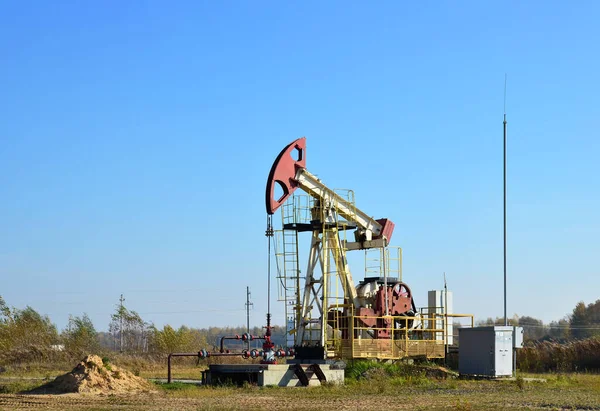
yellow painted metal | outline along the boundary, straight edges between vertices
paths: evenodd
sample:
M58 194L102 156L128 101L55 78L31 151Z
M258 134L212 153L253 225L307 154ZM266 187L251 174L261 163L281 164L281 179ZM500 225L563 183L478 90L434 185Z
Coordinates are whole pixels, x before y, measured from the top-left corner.
M345 245L347 241L348 226L351 222L356 220L356 210L353 190L333 190L330 195L320 200L321 204L322 238L322 254L327 262L324 268L324 278L323 305L325 309L322 315L323 332L322 330L323 344L329 357L341 348L341 331L331 326L340 320L344 312L353 312L354 303L357 297L355 285L347 262ZM329 307L346 307L345 310L331 309ZM344 212L339 212L342 207Z
M346 258L349 228L355 217L354 193L350 190L332 190L330 194L318 199L304 195L294 195L282 207L282 229L277 232L278 239L276 253L278 264L279 299L285 302L286 320L293 320L293 327L288 327L288 333L294 335L297 331L303 345L323 345L328 357L349 359L354 358L374 358L384 360L394 360L407 357L422 356L429 358L441 358L445 357L448 322L450 318L470 318L473 327L473 316L469 314L448 314L428 313L426 309L414 317L387 317L395 326L389 339L373 338L377 331L385 328L366 327L355 315L356 288ZM402 249L398 247L373 248L365 252L365 277L380 277L384 275L402 280ZM307 268L312 274L311 280L300 276L298 230L289 225L310 224L315 221L321 221L320 230L312 231L313 266ZM309 297L302 299L302 289L305 294L310 293ZM306 279L305 284L301 284L301 279Z
M372 248L364 250L364 269L365 277L383 277L385 272L385 276L397 278L402 282L402 248L395 246L387 246L385 249L381 248ZM385 260L385 270L383 266Z
M284 302L286 323L286 329L289 334L294 334L299 323L301 312L301 281L299 255L299 234L297 230L289 228L291 224L310 224L312 204L309 197L304 195L297 196L293 195L282 207L282 229L276 231L275 252L277 264L278 300ZM291 321L294 326L287 326Z
M353 316L344 317L348 328L338 330L343 334L346 330L348 338L340 338L334 346L335 350L330 352L331 357L341 358L391 360L413 357L425 357L431 359L444 358L446 352L444 340L436 337L446 333L445 327L441 328L429 328L428 324L435 324L436 318L424 318L420 316L410 317L403 316L371 317L362 316L363 319L378 319L385 318L391 320L393 324L400 324L404 328L397 328L391 332L391 339L381 339L365 338L364 336L371 332L385 329L383 328L362 326L359 317ZM454 317L459 318L470 318L473 326L473 314L437 314L432 315L450 319ZM417 325L412 328L408 327L411 322Z

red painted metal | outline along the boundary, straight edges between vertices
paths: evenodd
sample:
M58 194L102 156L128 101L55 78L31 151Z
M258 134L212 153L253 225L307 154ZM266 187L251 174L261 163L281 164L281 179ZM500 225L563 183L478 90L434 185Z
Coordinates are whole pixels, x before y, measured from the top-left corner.
M375 303L372 309L363 307L357 309L357 319L366 327L378 327L375 337L381 339L385 339L390 338L392 330L392 321L388 318L381 318L385 313L385 301L386 291L384 286L380 286L375 297ZM411 291L405 283L399 283L387 287L389 316L400 316L413 313L415 309Z
M375 220L382 226L381 234L376 237L384 237L387 239L387 243L389 244L394 230L395 224L390 220L386 218L382 218L382 219Z
M398 283L392 287L388 286L387 294L388 302L389 315L395 316L404 314L412 309L412 298L410 290L406 284L402 283ZM377 294L375 302L375 310L385 316L385 291L383 286L381 286Z
M271 215L282 205L298 186L295 178L297 170L306 166L306 138L303 137L294 141L285 147L280 153L273 164L269 174L266 189L266 209L268 214ZM283 190L283 195L279 198L274 198L276 185ZM296 158L293 157L296 153Z
M267 329L264 336L263 351L265 354L263 360L261 360L261 363L266 364L278 364L274 355L268 355L273 352L275 345L271 339L272 333L271 318L271 314L267 312L267 325L263 328Z
M276 358L279 357L292 356L293 352L286 353L284 350L274 350L275 346L274 342L271 340L272 334L271 315L267 313L267 324L265 334L264 336L256 336L246 333L241 336L236 334L235 336L229 337L225 336L221 337L220 348L220 354L228 354L231 352L224 348L224 340L240 340L245 341L260 340L264 340L262 345L263 351L255 350L244 350L239 354L235 355L241 355L244 359L263 357L260 363L267 364L277 364ZM212 354L208 353L208 355L218 356L219 354Z

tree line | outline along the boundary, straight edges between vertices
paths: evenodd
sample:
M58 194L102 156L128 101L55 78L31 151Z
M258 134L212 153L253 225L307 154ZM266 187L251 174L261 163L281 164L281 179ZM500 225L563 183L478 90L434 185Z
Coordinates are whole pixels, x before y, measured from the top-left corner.
M245 327L212 327L200 329L183 326L177 328L167 325L160 328L144 320L137 312L120 305L111 316L107 332L98 332L87 314L80 316L70 316L67 326L60 332L48 316L39 314L36 310L29 306L23 309L9 307L0 295L0 361L20 359L24 361L40 359L57 354L78 358L90 353L107 352L117 352L162 357L172 352L196 352L202 349L214 350L218 349L220 337L227 336L241 335L247 331ZM273 337L276 344L283 345L285 339L284 330L276 326ZM254 327L249 331L254 335L261 335L265 332L259 327ZM233 349L241 349L243 345L234 341L227 344ZM250 347L258 348L259 344L256 340Z
M112 315L107 332L98 332L91 320L86 314L79 316L71 316L65 329L60 332L47 315L40 314L30 306L20 309L8 306L0 295L0 360L31 355L41 356L49 352L63 352L69 356L77 358L90 353L110 351L155 356L163 356L172 352L196 352L202 349L217 350L221 336L241 335L246 332L245 327L212 327L200 329L183 326L175 328L167 324L161 328L145 321L137 312L120 305ZM600 336L600 299L593 303L587 305L583 302L578 303L571 314L563 319L544 324L541 320L528 316L515 316L509 320L510 324L524 326L525 340L538 341L550 340L562 342ZM273 337L275 343L280 346L286 345L284 329L276 326ZM476 325L503 325L503 318L489 318ZM227 341L230 349L240 349L245 346L241 343ZM252 335L262 335L265 331L258 327L250 329ZM259 349L260 343L255 341L251 347Z
M524 329L524 339L531 341L544 341L551 340L558 341L581 340L600 336L600 299L587 305L583 302L578 302L571 314L562 319L556 321L552 321L548 324L544 324L542 320L527 316L520 316L516 315L508 320L509 325L522 326ZM500 317L488 318L483 321L479 321L476 325L504 325L504 319Z

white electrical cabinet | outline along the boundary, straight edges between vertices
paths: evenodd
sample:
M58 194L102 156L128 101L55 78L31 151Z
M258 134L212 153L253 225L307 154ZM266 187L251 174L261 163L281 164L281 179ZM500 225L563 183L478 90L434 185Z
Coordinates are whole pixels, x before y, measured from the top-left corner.
M447 324L447 328L445 333L435 333L434 339L441 341L445 341L448 345L453 345L454 341L453 334L454 330L453 325L453 318L448 316L447 321L442 317L446 314L453 314L453 297L451 291L441 290L432 290L428 292L428 301L429 313L438 315L437 320L431 321L430 328L439 329L444 329Z
M496 377L513 376L513 362L514 348L516 348L515 342L522 344L522 341L514 341L522 335L522 328L510 326L484 326L486 327L463 328L459 329L459 371L461 375Z
M286 347L290 348L294 346L294 336L293 332L295 329L295 320L293 317L289 317L287 321L286 332Z

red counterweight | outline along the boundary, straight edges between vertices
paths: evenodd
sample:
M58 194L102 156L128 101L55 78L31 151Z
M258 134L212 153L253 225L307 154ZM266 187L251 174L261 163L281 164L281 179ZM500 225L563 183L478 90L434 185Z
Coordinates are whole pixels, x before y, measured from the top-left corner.
M302 137L287 145L280 153L273 164L269 174L266 190L266 209L268 214L271 215L282 205L298 186L298 182L294 179L299 168L305 168L306 164L305 149L306 151L306 138ZM283 190L283 195L275 199L275 189L277 185Z

